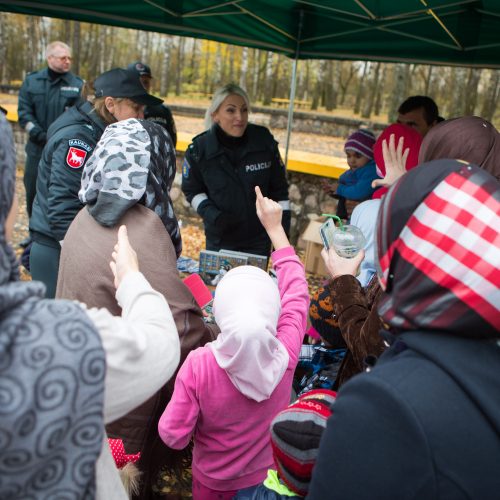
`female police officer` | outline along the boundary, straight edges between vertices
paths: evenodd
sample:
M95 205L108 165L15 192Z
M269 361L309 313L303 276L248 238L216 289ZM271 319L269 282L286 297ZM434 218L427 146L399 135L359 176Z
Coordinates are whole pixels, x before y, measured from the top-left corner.
M143 118L143 106L160 104L162 100L148 94L141 83L138 73L119 68L101 74L94 82L95 94L96 98L93 105L88 102L70 109L58 118L50 127L48 133L48 141L44 149L38 169L37 190L30 222L30 230L33 241L30 258L30 266L33 279L41 281L47 286L46 297L54 298L59 264L60 251L67 229L82 206L78 198L83 168L108 124L130 118Z
M285 230L289 231L290 217L290 207L288 199L288 187L284 165L281 159L277 144L270 132L264 127L248 123L249 101L246 91L233 84L229 84L216 91L205 118L207 130L194 138L186 153L183 168L182 189L188 201L203 219L206 237L206 249L211 250L227 249L265 255L270 253L270 241L255 212L255 186L259 185L263 195L277 201L282 205Z

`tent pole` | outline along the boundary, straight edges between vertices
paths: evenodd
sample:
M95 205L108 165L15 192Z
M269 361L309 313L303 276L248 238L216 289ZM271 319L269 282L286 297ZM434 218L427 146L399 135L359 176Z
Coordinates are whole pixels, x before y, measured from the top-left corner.
M294 108L294 102L296 90L297 72L298 61L300 50L300 44L301 34L303 22L303 10L301 10L300 13L298 29L297 42L296 51L292 69L291 85L290 96L290 100L288 112L287 130L285 152L285 168L287 165L291 131L292 127L292 123Z

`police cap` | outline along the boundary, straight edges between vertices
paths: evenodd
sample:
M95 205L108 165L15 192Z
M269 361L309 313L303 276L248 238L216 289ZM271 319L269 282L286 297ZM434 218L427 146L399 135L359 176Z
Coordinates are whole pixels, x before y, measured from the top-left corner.
M103 73L94 81L95 94L96 98L104 97L127 98L137 103L145 105L158 105L164 101L147 93L141 81L139 75L136 71L132 71L120 68L116 68Z
M152 78L152 75L151 68L147 65L139 61L138 61L128 65L126 69L131 70L138 72L140 76L147 76Z

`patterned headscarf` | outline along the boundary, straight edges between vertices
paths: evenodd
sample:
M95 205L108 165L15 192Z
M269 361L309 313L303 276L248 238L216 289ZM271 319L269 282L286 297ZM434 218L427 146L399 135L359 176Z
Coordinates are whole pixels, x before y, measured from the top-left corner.
M438 160L421 166L409 172L393 185L383 200L379 215L377 233L377 270L380 280L386 291L379 304L379 312L384 320L396 330L435 330L473 338L500 337L500 185L491 175L473 165L453 160Z
M479 117L473 116L468 116L445 121L431 128L423 140L419 156L419 163L428 162L434 160L447 158L467 161L476 164L494 176L500 181L500 134L490 122Z
M169 194L176 172L175 152L170 137L163 127L150 121L134 119L127 119L108 126L84 168L79 196L82 203L87 204L89 212L97 222L106 227L113 227L117 225L124 214L131 206L140 203L155 212L161 219L171 237L178 257L181 253L182 247L180 230Z
M46 499L50 498L81 499L95 498L95 465L102 448L104 432L103 410L105 366L105 358L99 335L81 307L69 301L43 300L44 286L40 282L18 282L18 269L13 252L5 237L5 223L12 204L15 186L15 155L11 129L2 114L0 118L0 498Z

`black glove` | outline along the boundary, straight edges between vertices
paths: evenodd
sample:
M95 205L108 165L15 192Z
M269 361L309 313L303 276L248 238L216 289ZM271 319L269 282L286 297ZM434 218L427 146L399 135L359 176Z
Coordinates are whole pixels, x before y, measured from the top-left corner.
M30 134L30 139L37 144L41 146L45 145L47 141L47 135L45 131L41 130L36 133L32 134Z
M240 221L234 216L230 214L222 212L216 219L215 224L216 228L221 232L225 232L229 231L234 228L238 225Z

